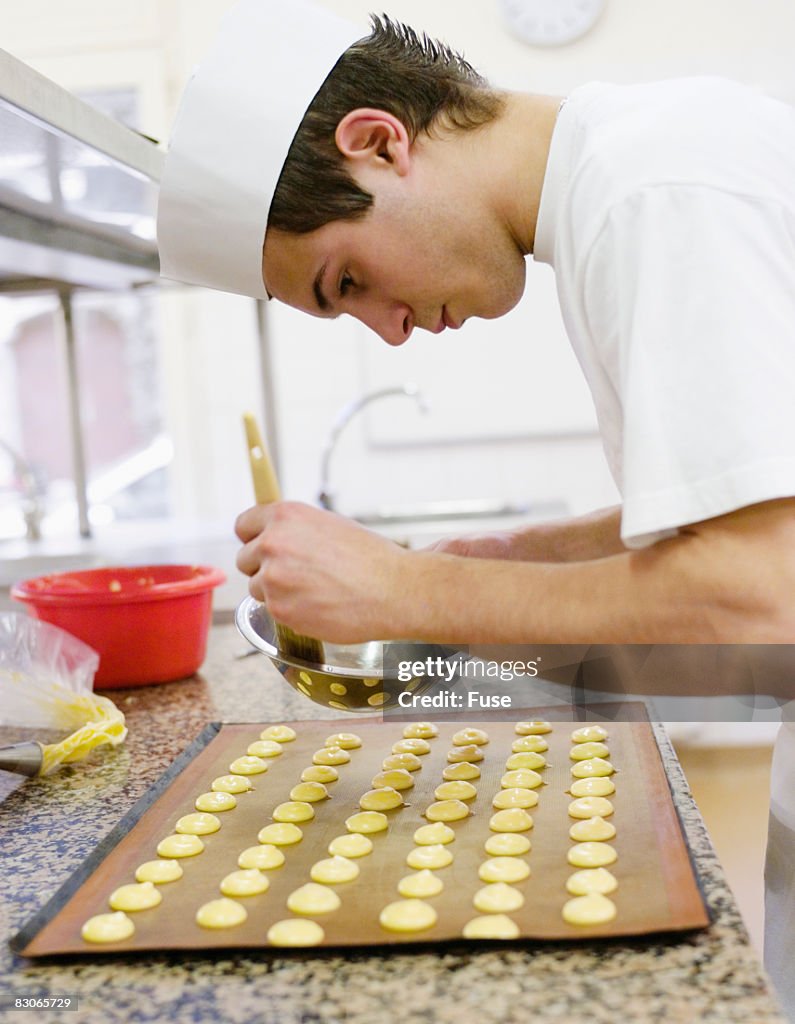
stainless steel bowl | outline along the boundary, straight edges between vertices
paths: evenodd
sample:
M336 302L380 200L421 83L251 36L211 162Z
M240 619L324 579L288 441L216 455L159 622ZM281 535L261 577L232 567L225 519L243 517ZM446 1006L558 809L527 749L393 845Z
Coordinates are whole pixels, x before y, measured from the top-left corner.
M389 644L378 641L345 645L324 642L324 663L312 663L285 654L279 650L273 621L265 605L248 596L241 602L236 613L236 625L244 637L256 648L267 655L288 683L315 703L338 710L359 713L375 713L397 706L400 692L421 693L439 686L439 678L418 675L404 681L398 679L396 650L415 661L428 657L459 660L461 653L453 648L435 645L403 643ZM386 654L391 647L393 657Z

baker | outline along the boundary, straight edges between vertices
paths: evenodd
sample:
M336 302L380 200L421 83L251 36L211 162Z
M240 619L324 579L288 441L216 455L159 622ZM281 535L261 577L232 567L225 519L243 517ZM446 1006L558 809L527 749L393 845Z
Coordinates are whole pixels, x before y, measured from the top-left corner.
M471 317L497 318L513 308L523 293L527 255L553 266L566 328L593 395L607 457L622 498L621 506L566 522L444 542L433 551L407 551L338 515L294 502L251 508L238 518L239 566L275 618L298 632L338 643L404 637L448 642L792 644L795 633L795 111L748 88L713 78L630 86L587 84L565 98L495 90L453 51L386 19L374 19L370 34L302 1L242 0L228 17L213 48L185 91L166 162L157 221L162 270L167 277L261 298L274 298L318 317L355 316L391 345L404 344L416 330L458 329ZM769 889L791 916L781 930L791 945L795 929L795 858L770 857ZM795 780L774 790L774 815L789 841L795 828ZM795 1015L795 978L783 969L793 958L778 939L769 960Z

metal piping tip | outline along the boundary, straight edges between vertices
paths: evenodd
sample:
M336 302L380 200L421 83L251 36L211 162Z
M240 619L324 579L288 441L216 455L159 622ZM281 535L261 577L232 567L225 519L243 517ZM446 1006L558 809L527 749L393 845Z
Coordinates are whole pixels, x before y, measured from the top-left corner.
M43 752L41 745L36 742L24 742L0 748L0 769L5 771L32 777L38 775L42 766Z

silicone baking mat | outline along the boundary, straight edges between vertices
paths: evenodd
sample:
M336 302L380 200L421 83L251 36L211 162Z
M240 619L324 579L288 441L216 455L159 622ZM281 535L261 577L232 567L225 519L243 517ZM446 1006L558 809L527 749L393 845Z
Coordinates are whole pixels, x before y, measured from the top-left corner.
M159 907L131 914L136 930L128 940L106 944L88 943L81 938L81 926L91 916L109 911L108 896L120 885L132 882L138 864L155 858L158 841L173 832L177 818L194 810L194 801L257 738L268 723L210 726L37 916L18 935L12 945L26 956L85 953L93 956L124 951L268 947L267 931L274 922L292 917L285 900L292 891L309 881L312 864L327 856L328 842L345 831L345 819L358 810L358 801L405 729L403 722L302 722L292 723L298 738L283 745L283 754L270 760L268 773L252 776L253 790L238 796L236 809L219 814L221 830L204 838L205 852L182 860L183 878L159 887L164 897ZM324 928L323 946L357 946L461 940L464 924L478 914L471 901L482 885L477 868L485 860L492 806L516 734L513 721L485 722L441 722L409 790L404 791L405 805L388 813L389 829L373 836L373 853L358 859L359 878L334 887L342 901L337 911L313 917ZM616 790L613 795L616 861L609 869L619 882L612 896L619 913L611 923L588 927L568 925L562 917L567 878L575 869L566 862L570 841L571 733L579 723L551 721L538 806L530 810L535 826L526 834L533 846L524 857L532 870L528 880L515 884L524 896L524 907L510 914L524 939L574 940L695 929L709 922L654 737L648 721L607 722L606 727ZM378 921L381 908L399 898L396 883L413 870L405 864L417 830L442 778L454 733L467 725L489 733L469 818L450 824L455 831L452 864L436 871L445 889L427 901L439 912L436 925L420 932L398 933L385 930ZM285 848L286 864L268 872L271 887L261 895L239 899L248 911L246 922L226 930L207 930L194 922L197 908L220 895L220 879L237 868L238 854L256 843L259 830L271 821L274 808L285 800L318 749L336 728L357 733L363 747L349 751L351 762L338 767L339 780L328 785L331 798L314 804L315 820L302 824L303 840ZM546 718L548 709L523 710L523 718Z

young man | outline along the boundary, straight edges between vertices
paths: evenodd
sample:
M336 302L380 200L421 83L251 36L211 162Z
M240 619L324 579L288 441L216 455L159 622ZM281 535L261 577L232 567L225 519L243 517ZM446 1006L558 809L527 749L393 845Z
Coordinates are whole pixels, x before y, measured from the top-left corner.
M238 518L239 566L275 618L297 631L337 643L394 638L470 643L714 643L789 644L795 642L795 122L793 110L734 83L705 79L625 87L589 84L566 98L494 91L453 51L378 18L368 38L297 1L243 0L218 46L185 94L163 183L158 231L166 276L282 301L316 316L354 315L390 345L404 344L415 330L459 329L469 317L497 318L512 309L523 292L527 255L553 266L566 328L594 396L605 449L622 498L622 508L506 534L452 540L432 551L407 551L332 513L292 502L250 509ZM795 902L792 854L771 861L770 891L785 909ZM773 790L780 836L795 831L794 784ZM782 928L792 942L793 920Z

